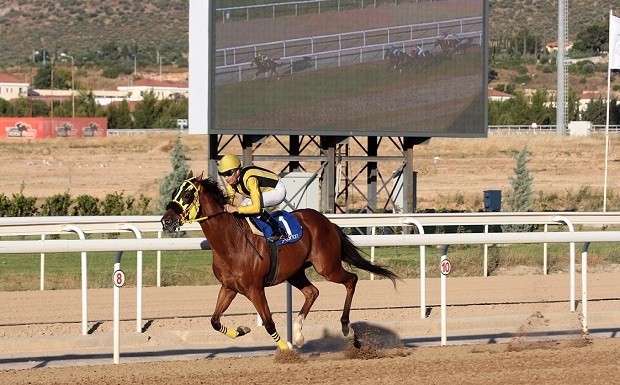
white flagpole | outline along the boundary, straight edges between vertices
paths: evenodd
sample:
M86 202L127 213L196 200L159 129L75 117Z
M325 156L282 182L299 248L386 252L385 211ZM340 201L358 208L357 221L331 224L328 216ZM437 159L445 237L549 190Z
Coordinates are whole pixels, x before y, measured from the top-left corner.
M606 212L607 190L608 166L609 139L609 132L610 98L610 77L612 56L614 47L612 47L612 40L610 37L609 42L610 46L608 50L608 67L607 90L607 100L606 123L605 150L605 160L604 181L603 204L603 212ZM613 14L612 10L610 8L610 31L612 30L611 25ZM611 31L610 36L611 38Z

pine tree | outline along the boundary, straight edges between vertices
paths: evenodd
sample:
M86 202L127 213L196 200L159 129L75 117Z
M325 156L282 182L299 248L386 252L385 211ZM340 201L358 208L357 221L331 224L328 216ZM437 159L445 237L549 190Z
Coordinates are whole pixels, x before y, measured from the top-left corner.
M534 205L534 201L533 197L532 184L533 179L527 166L530 159L527 156L527 145L515 156L516 165L513 169L515 175L510 177L512 191L505 200L508 210L506 211L521 212L532 212ZM502 225L503 231L530 231L532 227L531 225Z
M190 169L188 162L190 159L184 152L179 132L176 138L173 148L170 154L171 163L173 171L164 177L159 186L159 196L160 194L159 203L160 213L163 213L167 204L170 201L173 191L180 186L182 182L186 179L189 173Z

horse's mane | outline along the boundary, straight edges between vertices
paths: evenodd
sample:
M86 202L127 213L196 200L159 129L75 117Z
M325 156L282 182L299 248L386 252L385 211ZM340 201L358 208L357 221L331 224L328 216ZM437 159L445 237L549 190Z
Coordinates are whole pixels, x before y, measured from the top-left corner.
M228 202L227 195L221 188L217 182L211 178L207 178L200 181L201 186L204 188L207 193L211 195L215 198L217 202L223 206Z

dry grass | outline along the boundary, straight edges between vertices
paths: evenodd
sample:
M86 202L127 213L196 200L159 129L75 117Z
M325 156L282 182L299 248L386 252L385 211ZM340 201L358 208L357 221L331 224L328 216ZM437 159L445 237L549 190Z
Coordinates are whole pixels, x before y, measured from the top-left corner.
M501 190L504 197L510 190L509 176L514 175L515 162L512 155L526 146L531 160L528 165L534 179L533 187L541 209L563 210L570 209L574 202L602 197L605 161L605 137L600 135L578 138L552 135L504 135L494 134L486 138L467 139L461 138L433 138L428 145L415 146L413 168L417 173L417 189L418 209L478 210L483 207L483 190ZM22 185L26 196L47 197L68 192L74 197L85 194L102 198L109 193L123 192L127 195L157 197L159 180L172 171L169 152L175 139L175 133L162 134L145 134L101 139L49 140L38 142L0 142L0 152L10 155L11 161L0 164L0 174L3 180L0 192L8 196L19 192ZM208 139L203 135L184 135L182 139L193 170L200 171L207 170ZM613 192L619 190L620 160L618 153L619 138L611 136L608 181L609 197L615 202ZM284 154L284 149L271 137L254 152L258 154ZM387 181L399 165L396 161L379 164L380 177ZM398 155L400 150L387 141L383 141L378 155ZM349 166L349 177L353 176L363 169L364 163L358 162ZM349 197L351 205L363 204L363 198L354 190ZM259 165L278 170L286 168L284 162L272 162ZM302 167L311 172L319 168L318 163L303 162ZM362 154L362 150L351 140L349 154ZM235 140L226 151L240 154L240 147ZM360 190L365 192L365 172L357 180ZM319 150L310 146L303 154L317 155ZM385 201L385 195L380 193L379 204ZM49 166L43 165L43 159L52 162ZM435 166L433 160L435 156L441 157ZM618 206L607 206L611 210L617 210ZM26 165L30 161L36 165Z

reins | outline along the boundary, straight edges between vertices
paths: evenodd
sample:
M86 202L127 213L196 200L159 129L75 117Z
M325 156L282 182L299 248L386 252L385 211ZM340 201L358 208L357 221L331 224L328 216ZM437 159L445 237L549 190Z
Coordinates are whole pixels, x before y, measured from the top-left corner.
M200 223L214 218L227 213L226 211L217 212L217 213L209 215L202 217L190 219L186 219L186 215L188 217L193 209L197 215L200 211L200 202L199 197L201 186L196 187L193 183L190 183L196 192L193 200L190 204L186 205L181 202L175 201L175 203L179 205L184 212L180 215L181 224L196 222ZM233 214L233 218L237 226L254 251L262 261L264 259L241 226L236 216Z
M257 250L255 246L251 241L247 235L247 234L243 229L240 224L236 216L234 215L233 214L233 218L237 226L243 235L244 237L251 246L255 253L258 255L259 259L263 260L263 258L259 251Z
M183 220L184 223L189 223L194 222L194 221L199 223L202 221L204 221L212 219L222 214L225 214L226 212L227 211L223 211L203 217L192 219L194 220L189 220L187 221Z

